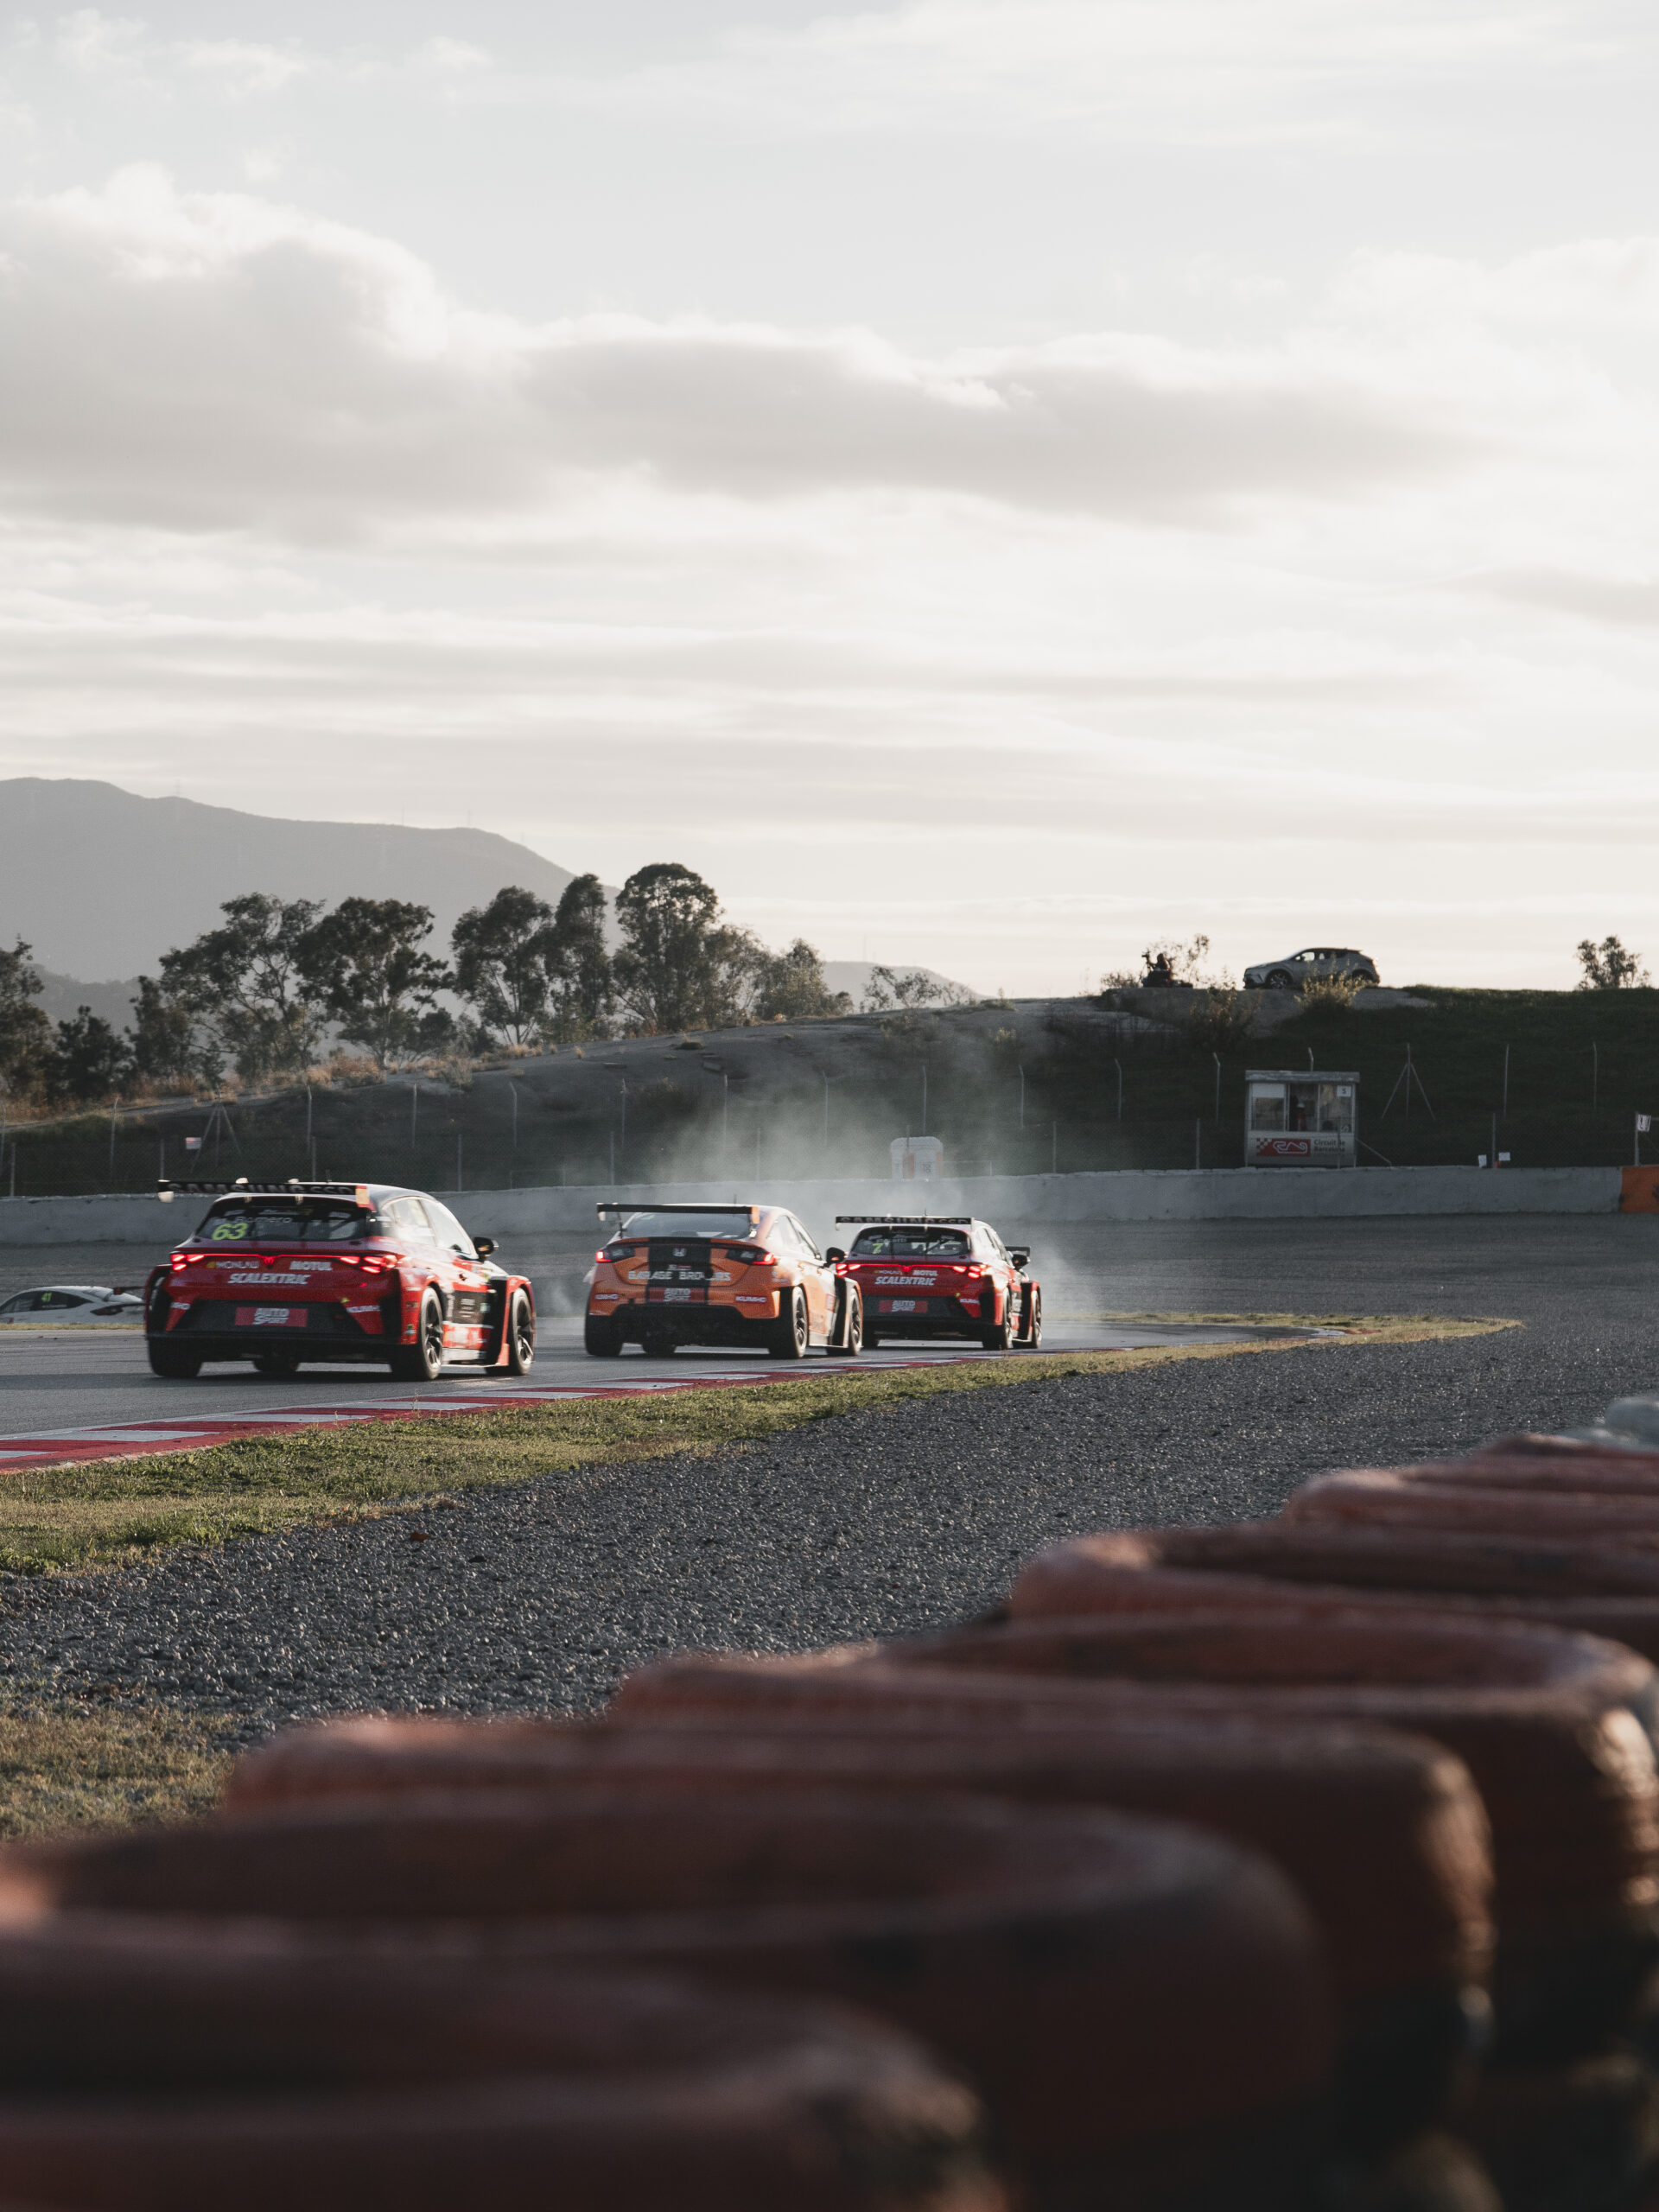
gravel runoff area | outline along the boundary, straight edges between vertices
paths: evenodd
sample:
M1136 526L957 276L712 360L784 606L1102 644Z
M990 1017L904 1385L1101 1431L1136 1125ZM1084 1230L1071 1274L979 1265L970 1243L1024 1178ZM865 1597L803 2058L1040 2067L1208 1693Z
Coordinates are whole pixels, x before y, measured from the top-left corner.
M820 1421L759 1448L586 1468L373 1522L257 1539L110 1574L0 1581L0 1681L57 1696L130 1697L227 1715L245 1739L288 1719L365 1706L479 1713L593 1709L632 1666L682 1646L789 1649L941 1626L981 1611L1002 1596L1020 1560L1046 1543L1088 1529L1270 1514L1300 1480L1332 1465L1387 1462L1465 1448L1503 1429L1583 1424L1616 1396L1659 1383L1649 1315L1659 1224L1389 1224L1389 1296L1370 1310L1520 1313L1528 1327L1460 1341L1275 1351L947 1396ZM1230 1255L1262 1306L1339 1306L1332 1252L1308 1229ZM1368 1225L1343 1223L1318 1232L1358 1241ZM1297 1256L1300 1300L1276 1263Z

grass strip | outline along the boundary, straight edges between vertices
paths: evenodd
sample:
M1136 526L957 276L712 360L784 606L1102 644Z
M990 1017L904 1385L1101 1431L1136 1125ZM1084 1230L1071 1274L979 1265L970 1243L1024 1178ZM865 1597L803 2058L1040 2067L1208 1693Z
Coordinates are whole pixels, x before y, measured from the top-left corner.
M0 1839L13 1839L74 1827L111 1828L144 1821L186 1817L212 1805L233 1757L213 1719L156 1707L19 1702L0 1706Z
M251 1436L180 1453L83 1462L0 1478L0 1570L25 1575L129 1565L166 1547L216 1547L232 1538L363 1519L436 1502L471 1489L524 1481L580 1467L762 1443L785 1430L855 1410L885 1410L938 1395L985 1391L1205 1359L1461 1338L1520 1325L1508 1320L1388 1316L1299 1317L1301 1325L1340 1326L1354 1333L1312 1340L1289 1338L1039 1356L862 1373L848 1370L754 1387L733 1385Z

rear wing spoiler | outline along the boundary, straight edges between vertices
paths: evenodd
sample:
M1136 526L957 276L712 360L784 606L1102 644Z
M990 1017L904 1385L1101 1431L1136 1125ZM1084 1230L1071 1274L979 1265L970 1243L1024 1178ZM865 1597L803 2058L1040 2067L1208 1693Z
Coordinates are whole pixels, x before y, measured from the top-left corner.
M763 1209L756 1204L731 1204L678 1202L661 1203L635 1200L626 1202L601 1202L596 1206L596 1214L601 1217L639 1212L697 1215L726 1214L750 1218Z
M283 1181L251 1180L245 1177L228 1181L160 1179L157 1185L158 1201L169 1204L179 1194L192 1196L280 1196L290 1198L329 1197L349 1198L366 1211L372 1207L368 1185L333 1182L304 1182L292 1179Z
M857 1214L835 1217L837 1226L855 1224L929 1227L938 1226L971 1226L975 1217L935 1216L909 1217Z

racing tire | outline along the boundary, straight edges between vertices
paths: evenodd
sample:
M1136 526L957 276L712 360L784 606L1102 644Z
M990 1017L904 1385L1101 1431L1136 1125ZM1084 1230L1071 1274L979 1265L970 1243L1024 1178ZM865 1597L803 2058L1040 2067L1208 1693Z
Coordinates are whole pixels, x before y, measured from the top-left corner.
M795 1360L804 1357L810 1344L810 1326L804 1294L797 1287L791 1294L789 1309L777 1322L768 1325L766 1334L766 1351L774 1358Z
M403 1382L431 1382L438 1380L443 1363L443 1312L435 1294L429 1290L423 1298L416 1342L412 1344L401 1346L393 1353L389 1365L393 1379Z
M612 1358L620 1357L622 1350L621 1332L614 1318L588 1313L584 1321L584 1351L590 1356Z
M1009 1302L1005 1300L1003 1317L1000 1323L980 1332L980 1342L987 1351L1007 1351L1014 1342L1014 1324Z
M284 1381L292 1379L298 1374L300 1361L297 1354L271 1351L256 1355L251 1362L255 1373L263 1379Z
M857 1357L863 1347L862 1299L855 1287L846 1287L838 1300L838 1308L830 1342L826 1347L829 1356L837 1357Z
M1017 1339L1020 1348L1034 1351L1039 1348L1042 1338L1042 1304L1040 1289L1033 1287L1028 1294L1026 1332Z
M513 1293L509 1306L504 1338L506 1371L516 1377L529 1374L534 1362L536 1334L535 1318L528 1300L523 1291Z
M1292 979L1287 971L1281 969L1275 969L1269 973L1266 979L1266 988L1287 990L1294 988Z
M199 1375L203 1363L202 1355L168 1343L152 1339L148 1345L149 1362L152 1373L164 1379L193 1379Z

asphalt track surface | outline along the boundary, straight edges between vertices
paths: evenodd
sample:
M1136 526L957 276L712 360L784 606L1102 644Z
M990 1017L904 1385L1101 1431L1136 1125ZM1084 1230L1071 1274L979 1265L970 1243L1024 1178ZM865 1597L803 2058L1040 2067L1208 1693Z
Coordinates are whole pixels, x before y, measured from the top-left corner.
M632 1349L616 1361L595 1361L582 1349L579 1322L556 1319L543 1325L531 1375L523 1379L456 1366L430 1386L392 1382L383 1370L365 1366L315 1367L280 1382L258 1377L242 1362L205 1370L196 1379L158 1382L147 1369L142 1334L130 1328L30 1327L0 1335L0 1474L75 1459L130 1456L211 1445L238 1434L561 1402L579 1398L782 1382L810 1373L849 1376L878 1369L1020 1357L957 1343L885 1346L851 1361L815 1353L800 1365L754 1353L690 1347L667 1357L649 1358ZM1249 1325L1131 1325L1080 1322L1044 1338L1050 1351L1103 1350L1265 1339L1296 1332Z
M477 1713L592 1709L629 1669L664 1650L698 1646L800 1649L837 1640L913 1632L973 1616L1001 1597L1023 1557L1079 1530L1271 1514L1295 1484L1320 1470L1457 1451L1511 1427L1560 1428L1588 1421L1618 1395L1659 1389L1659 1219L1510 1219L1143 1225L1046 1237L1037 1253L1052 1306L1150 1310L1485 1314L1519 1318L1525 1328L1442 1343L1323 1345L943 1396L816 1421L758 1447L563 1471L357 1526L296 1530L202 1553L173 1552L121 1573L0 1580L0 1681L27 1694L158 1701L219 1714L245 1738L289 1719L365 1707ZM12 1283L52 1280L38 1265Z

